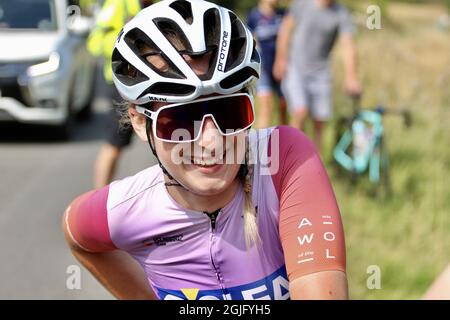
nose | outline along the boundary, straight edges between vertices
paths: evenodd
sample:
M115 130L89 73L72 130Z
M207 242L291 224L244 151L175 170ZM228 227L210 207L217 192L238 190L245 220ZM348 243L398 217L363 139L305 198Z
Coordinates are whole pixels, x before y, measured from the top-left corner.
M205 118L205 119L201 133L199 138L197 142L199 146L203 147L204 148L214 148L217 143L221 142L221 135L213 120L210 116L209 116Z

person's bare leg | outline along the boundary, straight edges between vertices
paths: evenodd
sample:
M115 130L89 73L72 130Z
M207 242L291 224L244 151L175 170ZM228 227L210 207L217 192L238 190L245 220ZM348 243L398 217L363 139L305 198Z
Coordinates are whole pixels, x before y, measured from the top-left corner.
M304 127L306 119L308 115L308 111L307 107L299 107L301 108L297 108L295 112L293 113L291 117L290 124L291 126L301 130L304 131Z
M287 103L285 99L283 98L279 98L279 114L280 124L282 125L286 125L288 124L287 109Z
M114 177L119 157L123 149L105 142L101 147L96 159L95 165L94 180L94 188L100 188L110 183Z
M260 128L265 128L270 127L271 123L271 119L273 110L273 99L271 94L269 93L265 93L263 94L258 94L257 97L258 104L259 108L259 112L257 118L257 127Z
M317 149L319 150L319 153L322 149L322 136L324 127L326 123L325 121L314 120L314 139L313 139Z
M450 263L446 268L438 277L434 282L428 289L422 298L426 300L450 300Z

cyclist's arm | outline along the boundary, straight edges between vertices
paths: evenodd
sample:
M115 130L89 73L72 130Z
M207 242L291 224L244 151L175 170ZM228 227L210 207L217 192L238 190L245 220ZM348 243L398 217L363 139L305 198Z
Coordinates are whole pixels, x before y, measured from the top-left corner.
M102 189L84 194L74 200L65 211L62 223L65 237L72 253L79 262L90 271L97 280L118 299L157 299L152 291L141 266L130 256L125 252L117 249L111 241L107 224L106 207L107 187Z
M300 277L290 281L289 286L290 296L292 300L325 300L329 299L336 300L344 300L348 299L348 295L347 278L345 273L340 271L322 271L316 273Z
M279 150L271 150L271 159L273 164L275 154L278 152L280 163L278 170L272 176L280 204L279 227L280 237L285 257L287 273L289 278L291 299L344 299L348 297L347 288L344 233L339 210L327 173L314 146L304 134L297 129L282 126L278 128L279 140ZM275 137L272 132L271 139Z

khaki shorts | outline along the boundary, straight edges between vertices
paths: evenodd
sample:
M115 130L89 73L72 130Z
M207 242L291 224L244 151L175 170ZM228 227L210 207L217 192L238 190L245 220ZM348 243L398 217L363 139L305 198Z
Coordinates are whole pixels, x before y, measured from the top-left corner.
M282 89L288 104L289 110L291 113L301 108L307 108L309 111L313 119L321 121L327 121L331 119L332 115L332 79L329 71L322 71L309 75L303 75L294 68L289 69L285 78L282 82Z

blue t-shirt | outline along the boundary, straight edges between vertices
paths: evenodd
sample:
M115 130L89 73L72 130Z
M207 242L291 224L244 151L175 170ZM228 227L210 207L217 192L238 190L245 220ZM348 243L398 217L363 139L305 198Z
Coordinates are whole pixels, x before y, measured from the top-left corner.
M275 57L276 41L279 29L285 10L283 9L276 9L275 14L271 16L265 16L256 6L248 13L247 20L247 24L258 42L263 66L271 67L273 65Z

